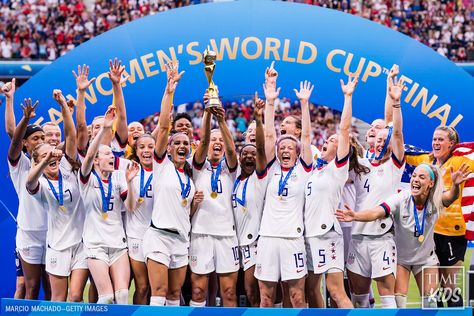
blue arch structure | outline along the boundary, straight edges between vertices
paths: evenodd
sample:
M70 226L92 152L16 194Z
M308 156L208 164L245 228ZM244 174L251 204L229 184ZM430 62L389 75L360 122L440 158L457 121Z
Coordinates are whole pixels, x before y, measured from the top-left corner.
M316 85L312 101L341 110L343 101L338 80L350 72L359 73L360 83L354 96L354 116L369 121L383 116L386 74L394 63L398 64L408 86L402 101L406 142L429 148L432 129L441 124L449 124L456 127L464 138L472 139L473 133L469 126L472 121L474 108L469 106L474 98L474 79L461 69L429 48L404 35L359 17L315 6L271 1L238 1L232 2L205 4L178 9L147 17L111 30L83 44L45 68L23 85L16 95L15 112L18 120L21 116L20 100L26 97L40 100L36 123L50 121L61 122L60 113L51 97L53 89L58 88L71 97L75 97L75 80L70 71L86 62L91 68L91 75L98 78L88 92L87 115L89 123L95 115L101 115L112 101L110 83L107 78L108 60L116 56L122 60L130 77L124 90L129 120L137 120L159 110L159 104L165 83L165 63L168 58L180 60L180 69L187 71L175 96L175 104L199 99L207 85L201 61L201 53L208 45L219 54L214 79L223 97L252 93L256 90L261 91L265 68L274 60L279 74L278 85L282 87L281 96L291 96L301 80L309 80ZM0 225L4 258L1 262L1 297L12 296L14 289L14 264L10 255L14 250L15 223L1 210ZM9 179L6 159L9 140L4 133L0 133L0 154L5 159L0 168L4 184L0 200L16 215L17 198Z

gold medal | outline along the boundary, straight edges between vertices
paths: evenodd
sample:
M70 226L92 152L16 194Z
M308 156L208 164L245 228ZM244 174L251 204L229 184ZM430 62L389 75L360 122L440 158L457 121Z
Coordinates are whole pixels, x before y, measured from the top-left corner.
M278 197L281 202L283 199L283 198L280 194L279 197Z
M67 211L65 206L63 205L59 205L59 207L62 212L66 212Z
M144 202L144 198L143 197L139 197L138 202L138 203L142 204Z
M187 206L188 203L186 199L183 199L182 202L182 206L185 206L183 207Z
M213 191L214 192L211 192L210 196L212 197L210 198L216 199L218 195L218 193Z
M247 212L247 208L248 207L244 206L242 208L243 213L246 213Z
M107 212L103 212L102 215L103 219L106 220L107 220L108 216Z
M423 242L425 238L424 235L420 235L418 238L418 240L420 243L424 243Z

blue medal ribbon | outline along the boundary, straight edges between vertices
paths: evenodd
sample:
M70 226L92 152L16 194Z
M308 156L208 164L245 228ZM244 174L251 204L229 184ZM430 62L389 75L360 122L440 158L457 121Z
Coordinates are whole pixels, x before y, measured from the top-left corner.
M45 177L52 192L54 196L58 202L60 206L63 206L64 202L63 182L61 171L59 169L58 180L58 190L59 192L56 191L55 188L50 180L45 176L43 177Z
M321 158L317 158L316 163L316 168L318 168L318 169L323 167L324 166L328 164L329 163L325 160Z
M222 163L224 160L224 159L220 161L217 167L218 168L213 168L211 164L211 168L212 170L211 183L211 188L212 192L217 192L218 190L218 182L222 167Z
M108 207L111 199L112 193L112 173L109 174L108 181L108 191L107 189L108 194L106 196L105 191L102 182L102 181L99 176L94 169L92 172L98 181L99 185L99 188L101 192L102 202L102 210L105 214L108 210Z
M413 198L414 197L412 197L414 213L414 217L416 230L417 231L419 235L423 235L424 231L425 220L426 212L426 206L427 202L425 205L423 211L421 227L420 226L418 215L418 210L417 212L416 204Z
M143 167L141 168L140 179L140 192L139 197L142 198L144 197L149 186L153 178L153 174L150 175L147 180L145 186L144 184L145 172Z
M245 206L246 204L246 195L247 185L250 177L246 177L248 178L245 180L244 186L242 192L242 199L239 199L237 196L237 189L240 182L240 176L235 180L233 188L233 193L235 197L236 202L242 206Z
M378 156L373 159L377 160L381 160L384 155L385 154L391 139L393 127L391 125L388 129L388 134L383 146L381 152ZM374 151L373 157L375 156L375 152Z
M288 172L284 179L283 178L283 170L281 170L281 176L279 182L279 184L278 195L281 196L286 185L290 176L291 175L294 168L294 165Z
M191 189L190 181L190 177L188 175L187 177L187 181L186 186L183 182L181 178L177 169L175 167L175 171L177 175L180 184L181 190L181 195L182 199L186 199L188 196Z

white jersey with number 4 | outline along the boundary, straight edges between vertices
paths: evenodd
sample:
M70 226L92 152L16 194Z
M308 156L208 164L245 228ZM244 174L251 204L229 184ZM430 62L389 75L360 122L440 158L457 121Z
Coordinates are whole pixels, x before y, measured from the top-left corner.
M73 171L72 167L64 156L60 165L62 181L63 201L64 211L59 207L59 203L48 182L48 179L43 175L38 179L39 185L31 193L36 200L48 211L48 225L47 238L48 246L55 250L60 251L76 245L81 242L82 238L84 219L84 210L82 204L77 177ZM55 191L59 195L59 179L49 180Z
M204 234L216 236L236 236L231 197L233 186L236 175L236 170L229 170L225 159L221 161L221 170L217 186L217 198L212 198L211 178L214 170L215 173L218 165L214 166L207 160L201 165L197 165L193 158L193 180L198 191L203 191L204 199L199 205L195 213L192 218L192 232L196 234Z
M280 199L279 192L279 185L281 177L285 178L289 171L281 166L275 157L267 167L267 178L268 183L266 191L264 209L259 234L262 236L296 238L302 236L304 228L303 219L305 189L305 185L312 172L312 166L307 166L301 158L297 162L285 186L282 191Z
M356 206L355 211L371 209L379 205L391 196L396 193L399 186L404 169L405 161L399 162L392 152L391 158L383 163L379 164L366 158L361 159L360 162L370 169L370 173L357 175L354 180L356 191ZM360 235L379 236L384 234L390 230L393 224L392 217L384 218L371 222L354 222L352 228L352 235Z
M126 248L127 244L123 227L122 216L123 200L125 200L127 193L127 188L125 174L120 171L114 171L111 178L112 182L112 195L109 203L107 207L106 218L103 217L102 198L99 182L92 172L86 178L79 171L79 185L82 199L83 199L86 212L84 226L83 239L84 245L88 248L96 248L103 247L121 249ZM101 180L105 194L108 195L108 181Z
M312 175L308 180L306 186L305 209L304 215L305 231L305 237L323 236L333 228L338 234L342 235L342 231L339 222L335 216L335 212L340 202L343 189L348 177L349 155L340 160L334 159L325 166L314 170Z
M184 206L181 187L178 175L183 183L186 187L188 177L183 170L176 169L174 164L166 154L166 152L164 157L157 157L155 152L154 157L153 177L158 181L155 192L155 201L153 206L152 221L154 226L161 229L166 229L178 232L184 240L189 240L189 233L191 228L190 223L190 215L191 205L195 192L194 182L190 178L190 189L185 198Z

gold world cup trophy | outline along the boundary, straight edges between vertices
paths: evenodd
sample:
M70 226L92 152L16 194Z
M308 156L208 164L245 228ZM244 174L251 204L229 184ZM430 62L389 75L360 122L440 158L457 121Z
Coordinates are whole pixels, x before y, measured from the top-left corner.
M203 53L203 63L205 64L204 71L208 81L208 91L209 99L206 105L205 103L205 108L216 107L221 105L220 102L216 85L215 84L212 79L215 70L215 66L216 54L214 51L210 50L209 45Z

